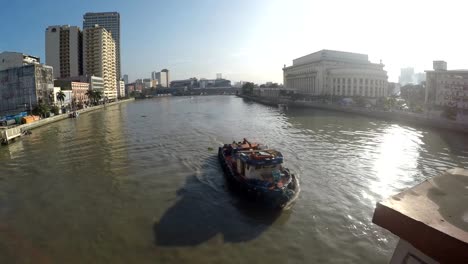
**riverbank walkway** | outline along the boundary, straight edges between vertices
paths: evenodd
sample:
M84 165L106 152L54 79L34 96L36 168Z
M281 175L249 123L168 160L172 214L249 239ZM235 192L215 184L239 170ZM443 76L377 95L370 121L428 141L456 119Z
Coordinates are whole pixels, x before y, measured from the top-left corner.
M465 133L468 133L468 124L435 117L423 114L400 111L385 111L381 110L364 108L360 107L344 106L307 101L300 101L282 100L274 98L259 97L255 96L238 95L239 97L254 101L263 104L273 106L278 106L278 104L286 104L290 107L303 108L311 108L334 111L349 113L385 120L390 120L403 122L411 124L443 129Z
M62 120L69 118L69 113L64 113L66 114L62 114L47 118L41 119L32 123L19 125L11 128L2 129L0 134L3 140L5 140L4 135L9 135L13 134L17 135L33 129ZM77 113L82 114L87 113L115 105L132 101L134 101L134 98L129 98L131 99L119 100L119 101L91 107L86 108L78 110L77 109ZM14 138L6 137L7 142ZM19 136L15 136L15 138Z

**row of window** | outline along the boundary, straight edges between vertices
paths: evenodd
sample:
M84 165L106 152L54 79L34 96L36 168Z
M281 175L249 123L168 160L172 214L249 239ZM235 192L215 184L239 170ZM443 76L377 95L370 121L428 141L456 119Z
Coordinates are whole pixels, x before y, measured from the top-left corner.
M368 84L372 85L376 84L380 84L381 85L385 83L383 82L385 81L376 79L358 78L333 78L333 84L337 83L340 84L340 83L343 84L348 83L348 85L351 85L351 83L356 84L358 83L358 79L359 80L359 84Z
M360 87L358 90L355 86L352 90L349 86L347 89L343 88L335 88L333 89L333 93L334 95L347 96L355 96L376 97L381 97L385 96L385 89L382 87L364 87L366 88Z

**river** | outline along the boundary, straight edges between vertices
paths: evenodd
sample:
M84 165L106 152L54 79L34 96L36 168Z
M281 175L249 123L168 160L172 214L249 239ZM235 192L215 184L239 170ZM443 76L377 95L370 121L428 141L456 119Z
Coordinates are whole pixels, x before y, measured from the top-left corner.
M336 112L307 109L283 110L254 103L232 96L200 96L196 97L169 97L125 103L82 115L77 119L65 120L34 130L33 134L0 149L0 263L325 263L387 263L398 240L395 236L370 222L377 202L455 166L468 167L468 140L465 135ZM287 167L300 176L302 192L292 208L278 214L259 211L230 191L224 180L216 155L218 145L245 137L283 151Z

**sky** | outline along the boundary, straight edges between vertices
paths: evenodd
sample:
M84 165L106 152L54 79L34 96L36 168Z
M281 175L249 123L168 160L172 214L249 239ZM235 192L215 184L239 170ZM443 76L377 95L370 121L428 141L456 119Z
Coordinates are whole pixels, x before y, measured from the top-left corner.
M171 79L200 78L215 78L216 73L222 73L223 77L233 81L274 82L283 83L282 67L291 65L293 59L324 49L338 50L368 54L371 61L377 63L382 61L389 76L389 81L398 81L401 68L414 67L416 72L432 69L432 60L446 60L450 69L468 69L468 35L466 29L468 18L465 13L468 2L456 0L391 0L241 0L232 1L224 0L79 0L1 0L0 17L0 51L17 51L41 57L41 61L45 62L45 30L48 26L69 24L82 27L82 15L87 12L118 11L121 16L121 48L122 74L128 74L131 81L137 78L149 78L151 72L165 68L170 69Z

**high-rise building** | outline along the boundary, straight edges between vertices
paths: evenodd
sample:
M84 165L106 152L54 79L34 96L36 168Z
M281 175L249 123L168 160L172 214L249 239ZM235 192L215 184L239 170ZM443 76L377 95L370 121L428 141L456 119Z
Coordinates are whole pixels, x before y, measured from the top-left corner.
M414 68L408 67L410 68L403 68L401 69L401 73L399 79L399 83L402 87L403 86L407 84L414 84L414 79L413 81L414 73Z
M46 64L53 67L54 74L54 78L65 78L75 76L83 75L83 64L82 60L83 56L82 37L82 32L80 28L76 26L62 25L64 26L49 26L46 30L45 44L46 46Z
M216 75L216 79L222 79L222 73L217 73Z
M112 36L115 43L116 49L116 71L117 79L120 80L121 78L121 73L120 40L120 14L117 12L101 12L97 13L86 13L83 17L83 29L93 28L96 24L104 28L113 35Z
M170 87L170 81L169 70L165 69L164 68L161 72L161 80L158 80L160 84L164 87Z
M98 26L85 29L83 33L83 70L85 75L102 77L104 81L104 97L110 100L115 100L118 94L117 87L118 80L116 75L115 50L115 43L110 33L105 28Z
M129 78L127 74L123 75L123 80L125 84L128 84L129 82Z
M152 77L153 79L158 81L158 84L162 86L167 88L170 87L170 83L169 70L165 69L164 69L160 71L162 72L154 72L152 73Z

